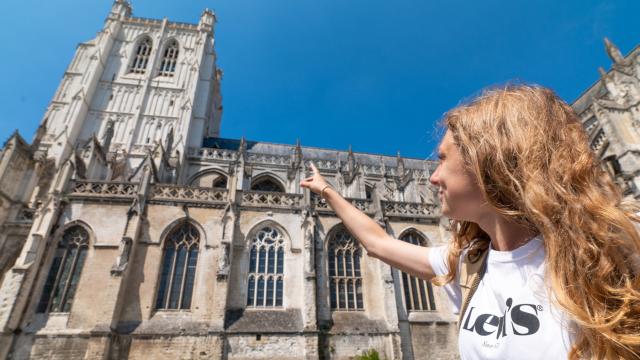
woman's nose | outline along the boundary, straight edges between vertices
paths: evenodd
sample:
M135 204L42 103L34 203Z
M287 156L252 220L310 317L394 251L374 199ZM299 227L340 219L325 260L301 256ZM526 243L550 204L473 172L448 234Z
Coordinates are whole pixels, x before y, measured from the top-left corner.
M440 165L438 165L438 166L431 176L430 176L429 180L432 185L434 185L438 186L439 184L439 177Z

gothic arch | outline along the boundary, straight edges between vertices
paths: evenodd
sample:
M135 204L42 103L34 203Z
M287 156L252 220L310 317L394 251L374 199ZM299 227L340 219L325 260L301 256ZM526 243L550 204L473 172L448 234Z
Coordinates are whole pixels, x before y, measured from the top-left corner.
M259 221L248 233L245 257L248 251L248 258L244 261L247 266L246 277L244 284L246 289L245 306L255 308L279 308L284 306L285 264L286 253L288 248L287 243L291 240L282 226L271 220Z
M91 243L95 244L94 232L86 223L80 220L75 220L67 223L55 232L48 260L45 266L46 271L38 283L41 288L36 307L36 313L60 312L67 313L71 311L77 289L81 279L85 263L91 248Z
M331 228L326 237L325 248L326 259L322 265L326 264L327 270L329 305L332 311L364 311L364 278L362 274L362 268L363 248L355 238L348 231L344 224L340 223Z
M134 45L130 52L131 56L128 62L126 73L143 74L148 70L149 63L151 62L151 55L153 51L153 38L147 33L139 35L133 43Z
M282 233L285 240L286 250L290 249L291 238L288 231L279 223L274 220L269 218L265 219L264 218L256 221L251 225L249 230L245 239L245 244L249 245L252 237L263 227L269 226L275 228Z
M62 226L56 230L53 236L54 242L51 244L55 246L59 243L58 242L62 237L65 231L66 231L74 226L79 226L83 228L88 233L89 239L89 244L91 248L91 245L95 246L96 242L96 238L95 233L93 229L89 224L84 221L79 219L75 219L66 223Z
M160 56L161 56L157 75L162 76L173 76L175 72L178 62L177 62L180 52L180 43L175 37L171 37L162 44Z
M400 297L407 313L414 311L432 311L436 310L435 298L432 284L428 281L415 277L397 269L400 281ZM425 247L429 246L429 238L413 227L410 227L402 231L398 239L407 242L411 244Z
M197 223L187 218L183 218L172 223L165 229L161 243L162 252L155 292L154 310L188 310L192 308L198 270L198 264L201 260L200 252L203 247L204 233Z
M172 221L172 222L165 226L163 230L160 235L160 241L158 242L161 247L164 247L167 237L172 230L184 222L188 222L192 225L196 227L196 228L200 233L201 238L200 241L201 244L205 244L207 239L206 238L206 233L202 225L193 219L185 216Z
M286 192L284 184L277 175L267 172L266 172L259 175L252 179L250 189L254 191L269 191ZM275 190L268 190L273 189Z
M430 241L429 237L414 227L408 227L401 231L399 237L398 235L398 239L400 239L410 234L414 234L418 236L420 239L420 245L423 246L427 247L428 246L432 246L432 242Z
M228 181L229 177L222 170L215 168L210 168L198 172L190 177L187 183L191 186L208 187L224 188L228 188ZM210 177L211 184L208 186L202 186L202 184L196 185L197 181L198 182L204 181L205 177ZM220 183L224 178L224 187ZM217 184L219 186L213 186ZM207 178L207 183L209 180Z

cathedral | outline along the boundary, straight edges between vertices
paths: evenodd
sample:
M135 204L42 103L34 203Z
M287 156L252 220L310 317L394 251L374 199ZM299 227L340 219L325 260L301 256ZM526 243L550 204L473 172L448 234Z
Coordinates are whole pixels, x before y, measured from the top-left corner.
M0 160L0 359L350 359L373 350L386 359L457 359L457 318L441 289L369 257L324 201L298 185L309 174L311 161L344 197L380 224L392 236L420 246L435 246L447 243L446 223L428 178L437 165L434 161L309 147L220 137L219 131L223 108L220 87L222 72L217 66L214 45L215 13L205 9L196 25L133 16L128 0L116 0L95 39L79 44L30 144L16 132L3 144ZM640 47L625 56L607 39L604 46L613 62L611 70L600 69L600 78L573 103L602 163L629 197L640 197Z

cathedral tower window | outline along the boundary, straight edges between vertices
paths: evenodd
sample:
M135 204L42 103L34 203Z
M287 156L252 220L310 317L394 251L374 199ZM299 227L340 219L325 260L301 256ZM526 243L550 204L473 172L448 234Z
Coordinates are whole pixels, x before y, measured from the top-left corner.
M249 264L249 268L247 298L247 307L281 307L283 304L283 290L284 240L280 231L273 227L266 226L262 228L252 237Z
M170 77L174 75L178 56L179 51L179 47L177 41L173 38L167 45L163 54L163 57L158 76L168 76Z
M364 309L363 304L362 278L360 267L361 254L362 252L359 246L347 230L341 226L330 238L328 250L328 265L331 310L340 310L351 311Z
M76 225L66 230L58 244L54 256L44 287L42 295L38 305L37 312L43 313L48 312L69 312L71 308L74 297L88 250L89 234L83 227Z
M149 61L152 48L152 42L149 37L145 37L138 45L133 60L129 69L130 73L140 74L144 74L146 70Z
M402 291L407 312L408 311L431 311L436 310L432 286L430 282L420 279L402 272L401 271L402 285ZM426 242L425 239L414 231L409 231L401 237L401 240L419 246L426 246Z
M179 225L168 234L164 247L159 285L156 302L156 309L190 309L194 285L200 238L200 233L194 225L185 221Z

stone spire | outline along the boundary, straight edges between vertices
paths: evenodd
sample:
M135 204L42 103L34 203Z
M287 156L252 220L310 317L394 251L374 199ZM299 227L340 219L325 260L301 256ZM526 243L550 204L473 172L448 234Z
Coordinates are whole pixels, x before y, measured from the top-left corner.
M618 91L615 85L615 83L612 77L612 75L608 74L606 70L599 66L598 70L601 78L601 80L607 90L611 95L615 99L618 95Z
M211 31L216 21L216 17L214 12L208 8L203 11L203 12L200 18L198 25L199 30L210 31Z
M111 17L120 18L125 18L130 17L132 13L132 9L131 5L128 0L115 0L112 6L111 11L109 16Z
M604 39L605 47L607 53L611 60L616 64L620 64L624 63L624 57L616 45L612 43L609 39L605 37Z

